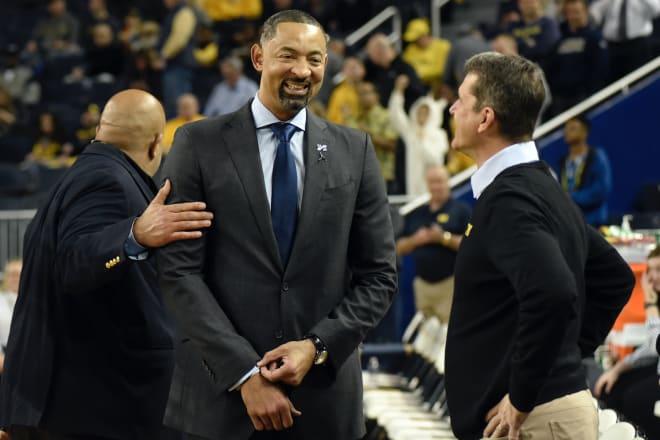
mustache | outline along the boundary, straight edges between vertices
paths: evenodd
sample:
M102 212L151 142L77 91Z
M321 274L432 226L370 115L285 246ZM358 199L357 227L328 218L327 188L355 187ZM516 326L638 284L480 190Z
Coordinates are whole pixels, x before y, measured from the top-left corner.
M309 87L311 87L311 83L308 79L292 78L287 78L282 81L282 85L286 82L290 82L295 83L299 85L303 85Z

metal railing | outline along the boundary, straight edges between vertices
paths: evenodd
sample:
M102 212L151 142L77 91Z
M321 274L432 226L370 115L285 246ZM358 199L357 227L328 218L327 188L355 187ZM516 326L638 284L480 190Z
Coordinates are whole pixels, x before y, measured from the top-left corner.
M359 28L348 35L344 40L346 46L349 47L353 46L367 37L376 29L384 23L391 19L392 21L392 31L388 36L389 40L393 43L397 52L401 52L402 19L398 7L390 6L384 9Z
M431 34L435 37L441 37L441 8L452 0L432 0L431 5Z
M11 211L0 211L0 271L4 269L4 266L7 261L14 258L21 258L23 254L23 238L27 226L35 214L36 210L13 210Z
M630 86L648 76L660 70L660 56L656 58L601 90L590 97L560 114L542 124L535 129L533 137L538 140L560 128L570 119L587 111L601 104L612 97L620 93L627 94ZM399 214L403 216L406 215L419 206L429 201L429 194L424 194L411 200L399 208ZM451 177L449 182L452 189L468 180L476 170L478 168L474 165Z

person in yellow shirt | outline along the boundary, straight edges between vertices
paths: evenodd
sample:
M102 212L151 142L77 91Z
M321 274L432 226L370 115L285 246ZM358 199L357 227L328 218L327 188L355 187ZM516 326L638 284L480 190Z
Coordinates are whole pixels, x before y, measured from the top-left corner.
M423 83L430 86L434 81L442 77L444 72L451 46L449 40L433 37L430 33L430 28L428 20L424 18L417 18L409 21L402 39L408 43L402 55L403 60L412 66Z
M362 60L356 57L347 57L344 61L342 71L345 79L338 85L337 85L330 96L327 109L327 119L333 123L342 124L346 123L347 118L355 116L359 113L360 106L356 88L358 83L364 79L365 73L365 68Z
M164 135L162 144L163 150L163 154L167 154L171 147L176 130L183 125L187 123L203 119L205 117L199 113L199 105L198 100L195 95L188 93L180 95L177 100L177 117L168 120L164 128Z

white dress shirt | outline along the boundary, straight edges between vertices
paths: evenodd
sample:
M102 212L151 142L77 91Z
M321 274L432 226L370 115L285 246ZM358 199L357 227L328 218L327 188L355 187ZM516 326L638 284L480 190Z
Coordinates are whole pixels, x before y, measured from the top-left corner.
M478 199L483 192L501 172L510 167L521 164L538 161L539 157L535 143L532 141L525 142L514 144L503 149L488 159L471 177L471 185L474 198Z
M653 31L653 19L660 14L660 0L627 0L626 21L626 40L650 36ZM589 7L589 12L597 24L602 26L602 33L605 40L616 42L620 41L619 34L619 17L623 0L595 0Z
M306 109L301 110L290 121L281 121L268 110L259 99L258 94L250 105L257 130L257 138L268 201L271 203L272 191L272 174L278 145L278 141L272 130L269 126L276 123L287 122L292 124L299 129L293 135L290 142L297 172L298 206L300 208L302 199L305 173L303 147L304 133L306 125Z

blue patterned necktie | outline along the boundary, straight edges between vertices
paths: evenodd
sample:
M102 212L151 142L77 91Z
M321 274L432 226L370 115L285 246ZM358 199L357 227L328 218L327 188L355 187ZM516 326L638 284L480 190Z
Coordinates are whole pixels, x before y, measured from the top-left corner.
M297 129L294 125L287 123L280 123L270 126L278 142L272 177L271 217L274 233L278 243L279 251L283 265L286 266L291 248L297 221L297 174L294 159L290 147L290 140Z

